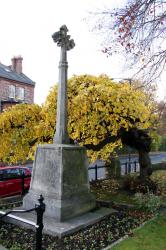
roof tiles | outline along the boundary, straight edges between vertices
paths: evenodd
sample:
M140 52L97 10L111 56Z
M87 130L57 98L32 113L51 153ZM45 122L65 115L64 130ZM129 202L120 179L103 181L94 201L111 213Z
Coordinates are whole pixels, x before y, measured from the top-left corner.
M15 71L14 71L9 67L11 66L6 66L0 63L0 77L16 81L23 83L29 84L31 85L35 85L35 82L34 82L24 74L23 73L19 74Z

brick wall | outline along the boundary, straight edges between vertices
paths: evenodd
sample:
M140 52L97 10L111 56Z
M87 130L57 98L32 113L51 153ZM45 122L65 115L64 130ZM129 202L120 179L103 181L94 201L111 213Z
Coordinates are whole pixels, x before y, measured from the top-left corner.
M9 85L13 85L17 88L20 87L24 88L25 97L24 102L27 103L34 103L34 86L29 84L21 83L11 80L0 78L0 99L3 100L8 100L9 98Z

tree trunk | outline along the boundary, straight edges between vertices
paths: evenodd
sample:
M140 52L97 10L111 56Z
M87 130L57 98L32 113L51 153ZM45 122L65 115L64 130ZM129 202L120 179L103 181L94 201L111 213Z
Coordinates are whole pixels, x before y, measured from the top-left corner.
M121 176L121 166L119 158L116 156L111 155L110 158L111 162L105 164L110 167L105 168L105 174L106 178L120 178Z
M139 152L139 156L140 172L140 178L143 180L149 177L152 173L151 160L149 156L149 152L141 151L137 151Z

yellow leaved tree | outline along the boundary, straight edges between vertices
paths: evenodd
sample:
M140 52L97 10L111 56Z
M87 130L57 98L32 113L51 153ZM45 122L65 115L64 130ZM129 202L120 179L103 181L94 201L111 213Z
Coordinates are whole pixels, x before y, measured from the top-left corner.
M7 163L16 163L20 161L23 162L30 158L34 153L36 143L40 141L40 138L37 137L37 131L36 127L42 119L40 114L41 110L40 106L33 104L30 105L26 104L19 104L7 109L6 111L0 114L0 142L1 140L0 147L0 161Z
M146 94L138 90L133 90L131 86L127 83L120 84L115 82L105 75L102 75L98 77L89 75L82 75L80 76L73 76L68 82L68 129L71 140L76 142L86 147L89 158L93 161L99 158L106 160L109 158L111 152L122 145L120 132L123 128L126 132L133 128L142 129L148 129L153 125L155 116L152 112L153 108L153 102L146 102ZM9 109L0 115L0 139L1 143L0 150L0 161L15 163L19 161L25 161L26 159L33 158L36 146L40 143L51 143L55 130L57 91L57 84L51 90L45 102L41 107L37 105L26 105L28 104L17 105Z
M147 97L145 93L139 90L135 90L127 83L120 84L115 82L105 74L98 77L89 75L82 75L80 76L73 76L68 82L68 126L69 134L71 139L86 147L89 158L93 161L99 158L107 161L111 152L122 145L120 133L122 127L126 132L132 128L145 129L152 127L156 117L152 112L155 103L149 101L147 104ZM47 124L49 124L52 128L52 136L54 132L56 102L57 90L57 85L50 91L45 104L43 107L43 111L46 115ZM48 131L50 131L49 127Z

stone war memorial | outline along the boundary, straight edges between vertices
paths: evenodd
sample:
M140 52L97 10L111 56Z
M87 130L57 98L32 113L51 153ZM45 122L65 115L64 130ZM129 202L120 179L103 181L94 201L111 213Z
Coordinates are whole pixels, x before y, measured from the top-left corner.
M61 52L59 66L59 78L57 108L56 131L52 145L48 144L38 146L35 159L30 191L24 199L24 207L27 209L33 207L41 192L45 199L46 208L45 215L55 218L58 221L63 221L70 218L84 213L94 208L95 204L94 199L90 193L88 182L87 165L88 163L85 148L80 146L69 144L69 138L67 128L67 70L68 66L67 59L67 51L74 48L74 42L67 33L67 28L65 25L60 28L60 31L54 33L52 37L55 43L61 48Z
M52 144L38 145L36 152L32 175L30 190L23 200L23 209L27 210L34 207L38 198L42 193L46 207L44 215L44 232L51 234L61 236L68 234L88 225L92 224L99 220L104 216L111 213L113 209L103 208L96 210L95 198L90 192L88 176L88 159L86 153L86 149L82 146L70 144L70 141L67 128L67 72L68 68L67 57L67 52L75 47L74 40L67 34L68 30L64 24L60 29L52 35L53 40L60 48L59 76L58 89L57 109L56 126L56 130ZM21 214L19 216L32 221L35 221L35 215L33 213Z

